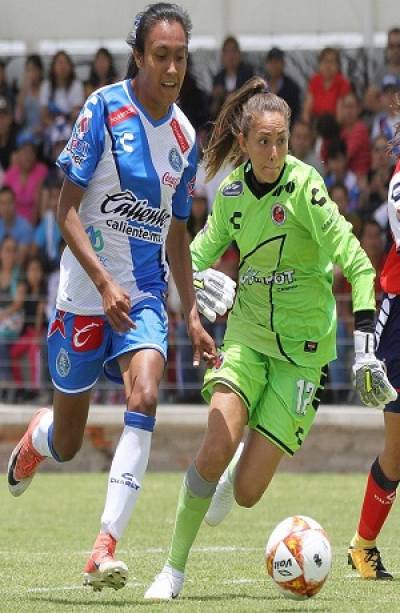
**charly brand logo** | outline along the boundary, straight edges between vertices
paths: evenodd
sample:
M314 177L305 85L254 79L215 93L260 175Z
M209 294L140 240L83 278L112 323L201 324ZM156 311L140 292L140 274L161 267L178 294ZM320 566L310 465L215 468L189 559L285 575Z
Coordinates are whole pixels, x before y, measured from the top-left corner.
M271 213L272 221L277 225L281 225L285 222L286 218L286 213L284 208L280 203L276 203L272 206Z
M170 150L168 157L169 162L172 168L177 172L181 172L183 165L183 161L181 156L178 150L174 147Z
M232 197L241 195L243 192L243 185L242 181L235 181L223 187L222 194L225 196Z
M61 348L57 356L56 361L56 369L59 376L63 378L68 376L71 368L71 364L69 356L67 352L64 348Z
M154 208L150 206L147 199L138 199L136 195L129 190L110 195L108 194L101 204L100 209L103 214L118 216L130 221L134 221L161 229L167 226L171 216L165 209Z

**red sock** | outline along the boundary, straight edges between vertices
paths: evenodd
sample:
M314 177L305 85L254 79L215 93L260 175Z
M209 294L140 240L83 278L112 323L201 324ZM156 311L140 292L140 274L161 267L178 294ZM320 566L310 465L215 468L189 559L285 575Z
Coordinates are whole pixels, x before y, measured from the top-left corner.
M358 534L364 539L374 541L380 532L383 525L391 509L396 497L396 489L399 481L390 481L384 474L380 466L378 457L373 464L368 478L358 529Z

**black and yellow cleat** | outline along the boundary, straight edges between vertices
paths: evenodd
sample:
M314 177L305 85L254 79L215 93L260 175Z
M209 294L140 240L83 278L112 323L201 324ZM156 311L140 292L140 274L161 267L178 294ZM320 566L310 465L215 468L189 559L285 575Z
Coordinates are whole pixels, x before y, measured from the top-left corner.
M376 547L368 548L357 548L350 546L348 550L348 564L359 573L360 577L364 579L379 580L393 580L393 576L386 570L382 562L380 552Z

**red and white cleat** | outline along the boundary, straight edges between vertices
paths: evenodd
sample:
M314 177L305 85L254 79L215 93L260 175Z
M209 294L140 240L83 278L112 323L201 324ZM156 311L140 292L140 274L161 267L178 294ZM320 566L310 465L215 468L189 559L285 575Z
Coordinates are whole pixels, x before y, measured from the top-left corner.
M116 560L114 556L116 545L116 541L110 534L100 533L95 542L92 553L84 569L84 585L92 587L94 591L100 591L105 587L109 587L118 590L125 586L128 578L128 568L124 562Z
M45 457L39 454L34 448L32 442L32 434L43 415L50 411L46 408L42 408L35 412L24 435L12 452L8 464L8 485L10 493L16 497L20 496L29 486L35 474L38 467Z

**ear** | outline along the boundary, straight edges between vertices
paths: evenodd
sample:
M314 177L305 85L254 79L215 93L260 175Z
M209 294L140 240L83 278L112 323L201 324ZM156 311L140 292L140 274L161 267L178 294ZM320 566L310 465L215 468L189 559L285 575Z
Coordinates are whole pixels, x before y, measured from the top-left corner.
M140 52L135 49L132 50L134 51L132 51L135 62L138 68L142 68L143 66L143 55L139 53Z
M241 132L240 132L237 138L241 151L246 154L248 153L247 149L246 140L244 134Z

